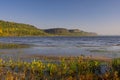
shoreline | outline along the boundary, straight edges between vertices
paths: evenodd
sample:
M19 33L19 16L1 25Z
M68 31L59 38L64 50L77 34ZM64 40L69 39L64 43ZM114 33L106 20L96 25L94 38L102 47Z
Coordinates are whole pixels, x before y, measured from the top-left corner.
M60 56L46 55L40 55L36 54L33 54L24 56L26 58L33 58L42 59L40 60L44 59L43 60L47 58L53 60L58 60L64 58L67 60L69 60L71 58L75 59L78 58L82 57L83 59L88 60L86 59L93 60L102 61L109 62L115 58L104 57L102 56L81 56L83 55L77 56Z

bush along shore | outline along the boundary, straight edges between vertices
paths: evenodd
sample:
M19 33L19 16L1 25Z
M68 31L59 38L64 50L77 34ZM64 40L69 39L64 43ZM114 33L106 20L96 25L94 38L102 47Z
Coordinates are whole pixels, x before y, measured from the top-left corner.
M120 59L114 59L110 61L104 61L94 60L88 57L85 57L81 56L79 57L73 57L65 58L67 57L62 58L60 57L59 59L55 60L51 58L47 58L47 57L41 60L36 59L29 61L17 60L13 60L11 59L3 60L1 57L0 62L0 80L120 80Z

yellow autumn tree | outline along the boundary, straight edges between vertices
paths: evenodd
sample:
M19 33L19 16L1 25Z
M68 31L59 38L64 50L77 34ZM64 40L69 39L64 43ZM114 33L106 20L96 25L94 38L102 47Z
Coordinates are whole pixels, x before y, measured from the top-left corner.
M0 25L0 33L3 33L3 31Z

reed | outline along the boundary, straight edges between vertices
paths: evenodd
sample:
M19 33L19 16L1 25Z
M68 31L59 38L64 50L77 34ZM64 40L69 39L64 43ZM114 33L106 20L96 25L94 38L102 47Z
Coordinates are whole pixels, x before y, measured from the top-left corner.
M0 79L3 80L115 80L120 79L120 59L113 59L112 62L105 62L97 60L93 60L89 58L86 58L82 56L78 57L73 57L65 58L67 57L62 57L56 60L52 60L52 58L48 58L47 60L47 56L44 60L37 60L35 59L29 62L20 60L14 60L10 59L6 61L7 60L0 59Z

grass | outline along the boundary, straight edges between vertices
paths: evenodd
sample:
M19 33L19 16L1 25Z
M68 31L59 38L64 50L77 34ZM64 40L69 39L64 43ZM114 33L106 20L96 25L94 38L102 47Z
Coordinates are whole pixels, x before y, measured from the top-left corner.
M0 59L0 80L119 80L120 78L120 59L113 59L113 60L109 62L105 62L96 60L93 60L88 57L86 58L82 56L78 57L61 57L57 59L53 60L52 58L44 58L44 60L37 60L35 59L29 62L24 61L20 60L11 60L13 59L6 60ZM103 67L107 66L107 70L101 71Z

